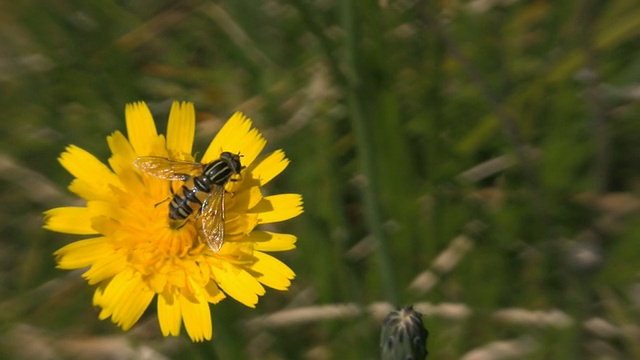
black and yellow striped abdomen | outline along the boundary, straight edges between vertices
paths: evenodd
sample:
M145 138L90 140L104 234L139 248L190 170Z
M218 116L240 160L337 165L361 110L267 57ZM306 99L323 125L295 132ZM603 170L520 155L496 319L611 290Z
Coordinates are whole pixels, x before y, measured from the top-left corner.
M178 191L174 195L169 207L169 218L173 220L184 220L194 213L200 211L206 199L214 187L224 187L232 176L240 173L241 167L239 156L228 152L223 152L218 160L216 160L206 165L201 175L188 178Z

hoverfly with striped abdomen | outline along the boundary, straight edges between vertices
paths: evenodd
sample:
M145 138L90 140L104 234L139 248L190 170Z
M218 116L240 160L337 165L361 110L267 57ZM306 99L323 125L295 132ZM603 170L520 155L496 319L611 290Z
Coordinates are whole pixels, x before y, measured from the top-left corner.
M169 206L169 218L173 221L182 221L181 227L193 213L197 212L196 219L201 220L202 232L208 245L214 252L218 252L223 244L225 216L224 204L225 186L232 176L239 174L242 169L240 161L240 155L227 152L222 152L219 159L206 164L177 160L155 156L145 156L136 158L133 163L138 169L154 177L171 181L186 181L179 190L174 193Z

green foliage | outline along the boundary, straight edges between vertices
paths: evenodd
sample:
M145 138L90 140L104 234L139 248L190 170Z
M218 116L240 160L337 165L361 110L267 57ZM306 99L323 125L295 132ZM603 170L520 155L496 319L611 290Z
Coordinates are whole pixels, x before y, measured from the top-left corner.
M31 1L3 3L0 42L0 104L4 112L0 124L0 181L0 309L1 323L0 358L83 357L82 349L92 349L93 357L139 356L144 349L169 357L237 359L356 359L377 358L380 317L373 306L382 301L397 307L415 303L430 331L429 349L433 359L457 358L478 353L500 358L498 342L512 346L512 359L638 358L640 354L631 329L638 326L638 294L640 158L638 83L640 76L640 7L635 0L560 2L547 0L440 2L418 1L146 1ZM196 150L203 151L223 119L237 109L247 113L268 138L268 149L282 148L293 162L269 189L304 194L305 213L282 229L299 236L297 251L280 255L298 274L289 292L268 291L255 310L227 301L213 307L214 337L212 343L193 345L184 338L162 339L152 312L126 335L109 322L100 322L91 306L91 290L78 275L54 270L52 252L74 239L40 230L42 210L75 203L66 190L70 177L55 160L67 144L75 144L107 159L106 135L124 129L124 104L138 100L147 101L159 120L165 118L172 100L193 100L199 113ZM251 327L251 321L278 315L281 311L350 304L357 312L323 312L321 316ZM419 274L434 281L427 286L419 281ZM611 327L594 326L594 318ZM521 310L518 316L500 311ZM465 235L465 246L455 245Z

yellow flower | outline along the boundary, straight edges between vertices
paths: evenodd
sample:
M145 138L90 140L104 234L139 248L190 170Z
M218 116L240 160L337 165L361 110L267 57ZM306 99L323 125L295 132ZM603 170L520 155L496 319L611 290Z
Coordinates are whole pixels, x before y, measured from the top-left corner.
M88 269L83 275L90 285L97 285L93 300L93 304L101 308L99 319L109 318L124 330L131 328L138 320L157 294L157 311L160 327L164 336L179 335L182 321L193 342L212 338L212 329L209 303L216 304L228 295L246 306L254 307L265 290L264 286L286 291L295 275L290 268L266 252L291 250L295 247L296 238L292 235L255 230L256 225L288 220L302 213L302 200L299 194L262 195L260 188L286 168L288 161L282 151L278 150L261 158L257 158L267 141L240 112L233 115L210 144L200 162L207 163L216 160L223 151L241 155L243 169L237 179L226 184L224 244L218 253L213 252L200 237L194 215L182 227L172 226L168 216L168 200L172 195L168 181L151 177L135 168L133 162L137 157L151 155L193 162L192 149L195 125L195 111L192 103L173 103L169 117L166 138L158 134L150 112L143 102L126 105L125 113L129 140L118 130L106 139L112 154L108 167L86 151L76 146L70 145L58 160L75 177L68 189L86 201L86 206L54 208L45 213L45 228L62 233L85 235L90 237L69 244L55 252L59 269Z

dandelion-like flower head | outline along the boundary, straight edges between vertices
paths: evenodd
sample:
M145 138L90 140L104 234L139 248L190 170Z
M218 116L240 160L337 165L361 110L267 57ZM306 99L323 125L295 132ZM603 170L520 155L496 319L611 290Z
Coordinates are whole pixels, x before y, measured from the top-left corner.
M193 342L212 338L210 306L229 296L249 307L254 307L267 287L286 291L295 272L267 252L293 250L296 239L293 235L256 230L256 225L284 221L302 213L302 198L296 194L262 195L261 188L287 167L288 161L281 149L258 159L266 141L246 117L237 112L230 118L211 143L199 162L208 163L218 159L223 151L241 155L243 168L238 178L226 184L224 245L217 253L212 251L201 237L195 216L189 217L183 226L174 226L168 219L168 200L173 195L168 181L151 177L132 165L139 156L156 156L185 161L194 161L192 150L195 128L195 111L192 103L175 103L170 112L166 137L158 134L150 111L144 103L128 104L125 110L128 139L118 130L106 139L112 154L107 166L85 150L72 145L59 158L61 165L75 177L68 189L86 201L86 206L54 208L45 213L45 228L58 232L88 236L84 239L71 243L55 252L60 269L88 269L83 275L90 285L97 285L93 300L93 304L101 308L100 319L109 318L124 330L131 328L139 319L157 294L157 315L163 336L179 335L182 323Z

